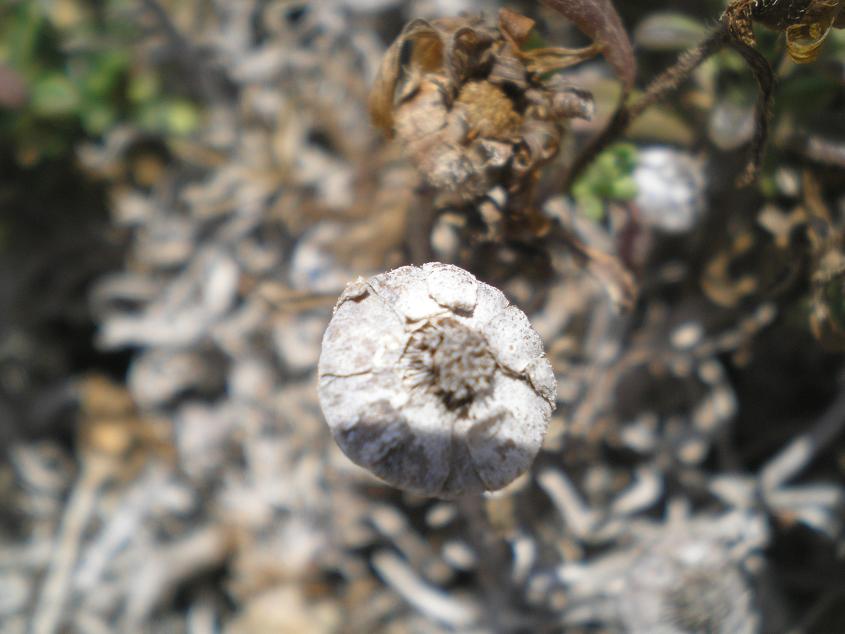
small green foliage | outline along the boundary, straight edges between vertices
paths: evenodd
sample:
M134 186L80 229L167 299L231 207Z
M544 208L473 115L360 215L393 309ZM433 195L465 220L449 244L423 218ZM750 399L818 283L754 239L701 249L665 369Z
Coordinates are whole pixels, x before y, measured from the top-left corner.
M594 220L599 220L603 217L606 203L610 201L629 201L636 197L637 191L636 183L632 175L636 165L636 148L630 144L621 143L610 147L598 156L594 162L573 185L572 192L580 211Z
M0 7L0 62L21 78L27 88L28 100L21 108L0 110L0 137L24 165L67 154L79 140L99 137L118 123L131 123L153 134L182 135L195 131L199 121L199 108L186 98L165 93L159 75L147 68L141 68L133 53L133 44L138 34L129 3L124 0L106 0L95 8L90 3L70 1L62 3L13 1Z

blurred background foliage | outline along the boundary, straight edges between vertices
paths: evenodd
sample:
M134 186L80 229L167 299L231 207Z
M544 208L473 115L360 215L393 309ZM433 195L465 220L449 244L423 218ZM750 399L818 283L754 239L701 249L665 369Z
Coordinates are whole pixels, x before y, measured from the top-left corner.
M56 0L45 2L22 1L5 3L0 9L0 61L24 87L24 95L17 99L17 107L0 110L0 134L4 146L13 148L18 163L29 166L70 153L81 140L96 138L117 125L132 124L151 134L184 135L196 130L199 106L164 84L161 74L155 69L139 64L133 47L139 34L139 3L128 0L109 0L102 2Z
M620 143L608 149L598 156L596 160L573 185L572 194L584 214L597 221L603 217L605 204L609 201L629 201L635 198L637 193L637 185L632 175L637 163L636 147L630 144Z

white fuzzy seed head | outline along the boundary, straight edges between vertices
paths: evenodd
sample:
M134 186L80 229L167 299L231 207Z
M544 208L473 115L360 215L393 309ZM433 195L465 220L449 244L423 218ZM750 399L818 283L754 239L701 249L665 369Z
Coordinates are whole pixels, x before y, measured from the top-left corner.
M432 263L420 267L408 266L350 284L338 302L323 340L319 371L321 406L335 439L350 459L394 486L425 495L448 497L502 488L527 469L540 448L554 404L555 379L540 340L523 313L509 304L501 292L476 280L471 274L455 266Z

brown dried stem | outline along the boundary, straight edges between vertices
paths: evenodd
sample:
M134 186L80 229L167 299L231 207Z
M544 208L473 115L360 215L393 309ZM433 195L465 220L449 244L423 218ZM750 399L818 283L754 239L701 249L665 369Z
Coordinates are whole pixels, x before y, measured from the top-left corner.
M607 126L578 157L565 178L566 189L602 151L624 134L630 124L648 108L660 102L676 91L704 61L726 46L730 46L742 56L751 69L759 86L758 98L755 110L755 131L750 148L748 161L742 175L737 181L738 187L752 183L758 172L767 140L774 83L774 74L767 60L753 48L737 39L723 24L699 45L682 53L677 62L652 81L641 97L628 104L624 103L628 93L623 93L619 106Z
M737 179L737 186L742 187L749 185L756 179L763 157L768 137L769 125L774 89L774 74L770 65L763 55L747 44L735 38L730 38L729 45L742 56L752 71L758 83L758 97L755 107L755 128L746 165L741 176Z
M629 104L624 103L627 97L627 92L623 92L620 103L606 128L602 131L578 157L567 175L565 182L567 188L598 155L625 132L634 119L649 107L661 101L678 89L681 85L701 63L724 47L730 36L724 28L720 28L695 48L686 51L681 55L676 63L654 79L640 98Z
M496 537L496 532L492 527L484 507L484 499L477 495L466 495L459 498L457 502L467 523L468 533L477 552L479 564L479 581L484 591L487 622L493 632L507 631L508 612L510 592L502 576L502 571L508 570L508 558L507 547L504 541Z

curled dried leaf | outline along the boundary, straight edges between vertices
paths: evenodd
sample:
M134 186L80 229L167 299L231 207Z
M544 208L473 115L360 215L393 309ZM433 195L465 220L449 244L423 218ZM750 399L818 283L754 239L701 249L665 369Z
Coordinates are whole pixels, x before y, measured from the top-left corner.
M845 28L845 3L841 0L735 0L725 11L723 19L728 29L735 37L748 46L754 46L755 39L751 23L757 22L773 30L786 33L787 49L790 56L796 63L806 63L814 61L818 56L821 46L833 28Z
M499 14L500 28L521 47L529 38L535 26L535 21L504 7Z
M399 37L390 47L383 58L369 97L369 110L373 123L389 136L393 135L393 109L398 85L403 74L402 55L408 46L412 56L411 64L419 66L421 70L434 66L437 59L442 60L442 44L434 28L425 20L414 20L405 26Z
M542 0L543 3L568 18L600 47L605 57L623 83L627 91L633 87L636 75L636 64L631 43L620 17L611 0Z

